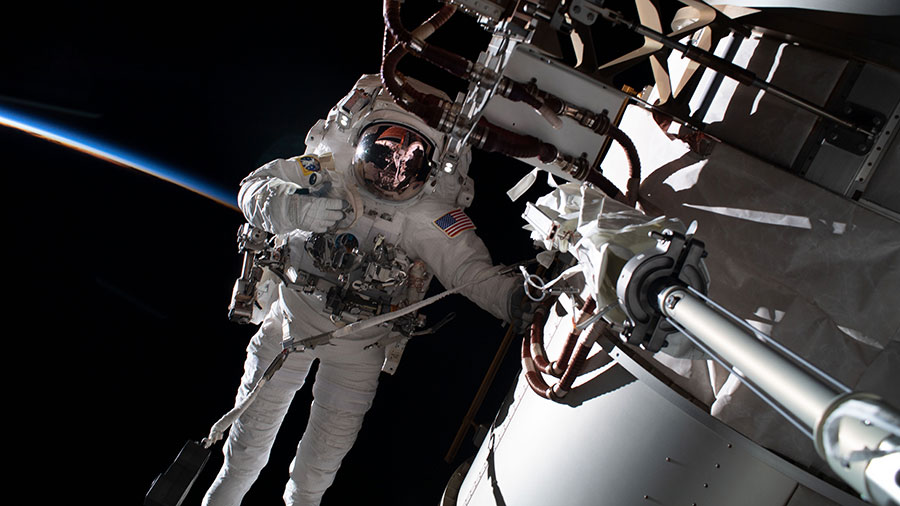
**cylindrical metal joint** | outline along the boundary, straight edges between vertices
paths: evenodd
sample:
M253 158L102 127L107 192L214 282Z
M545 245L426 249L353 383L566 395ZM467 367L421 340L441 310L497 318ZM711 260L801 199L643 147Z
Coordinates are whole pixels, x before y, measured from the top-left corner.
M820 381L761 341L757 337L720 314L678 286L661 291L658 300L662 313L683 327L702 343L811 429L818 427L821 418L839 395L832 388Z
M477 63L470 62L470 64L467 70L473 77L477 79L480 85L487 88L493 87L497 82L498 78L498 74L489 68Z
M442 102L441 115L437 126L437 130L444 133L451 133L458 118L459 107L455 104L448 102Z

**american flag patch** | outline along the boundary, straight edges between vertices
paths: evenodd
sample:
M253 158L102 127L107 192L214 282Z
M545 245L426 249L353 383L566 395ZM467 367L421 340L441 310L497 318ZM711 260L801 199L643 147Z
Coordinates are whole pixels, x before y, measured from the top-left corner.
M453 238L465 230L475 229L475 226L468 216L460 209L456 209L447 213L432 222L449 237Z

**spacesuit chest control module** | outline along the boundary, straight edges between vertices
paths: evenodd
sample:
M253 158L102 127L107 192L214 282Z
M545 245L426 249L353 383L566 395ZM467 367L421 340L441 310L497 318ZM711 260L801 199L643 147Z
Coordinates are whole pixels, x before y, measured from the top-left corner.
M228 310L229 319L237 323L260 323L270 307L279 282L289 289L324 300L326 314L335 322L352 322L390 312L421 300L430 280L425 263L420 260L412 261L400 246L386 242L385 235L377 234L368 250L363 251L357 237L350 232L332 233L311 233L296 254L302 257L297 263L306 264L307 270L298 270L292 266L288 243L246 222L239 228L237 240L239 253L243 255L241 274L235 284ZM412 314L394 321L392 328L407 337L425 325L424 315Z

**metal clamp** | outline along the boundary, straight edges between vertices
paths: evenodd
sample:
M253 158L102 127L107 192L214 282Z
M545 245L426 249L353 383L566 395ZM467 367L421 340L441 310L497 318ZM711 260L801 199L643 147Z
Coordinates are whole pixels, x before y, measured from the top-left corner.
M657 298L660 291L672 285L689 286L705 294L709 284L709 276L702 260L706 255L705 244L701 241L693 238L692 233L683 234L670 230L660 232L651 232L659 241L657 246L634 257L627 262L621 273L617 282L617 294L619 301L630 321L630 326L624 334L628 343L640 345L654 353L666 345L666 337L678 330L668 323L660 312Z

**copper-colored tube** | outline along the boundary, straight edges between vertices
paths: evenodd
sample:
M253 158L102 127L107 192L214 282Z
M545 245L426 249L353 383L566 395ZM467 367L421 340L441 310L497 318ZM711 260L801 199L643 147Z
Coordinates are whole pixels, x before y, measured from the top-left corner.
M401 43L407 43L412 39L412 35L404 27L400 15L400 10L401 2L397 0L385 0L383 6L383 13L385 26L389 29L393 36Z
M551 362L547 356L543 338L543 326L545 322L544 317L550 307L543 305L535 309L535 315L529 330L529 341L530 353L537 369L546 374L561 377L567 367L581 331L575 328L568 334L558 359ZM592 297L588 297L582 309L582 314L585 318L594 311L596 304Z
M552 363L548 360L545 348L543 342L543 327L547 310L546 305L541 305L535 311L528 333L528 339L529 353L534 362L536 368L544 374L553 374Z
M481 117L472 136L478 139L478 147L487 151L498 152L517 158L523 158L538 157L543 163L551 163L555 160L559 153L556 147L535 137L516 133L495 125Z
M578 321L576 321L576 327L568 335L565 343L558 359L553 364L553 368L557 377L561 376L567 368L574 349L578 341L578 338L581 333L577 327ZM581 310L581 316L578 320L583 320L590 316L596 308L596 301L589 295Z
M399 76L397 70L398 62L409 52L402 43L393 44L395 36L399 41L403 38L411 39L411 34L403 28L399 15L399 2L386 1L384 5L385 29L381 76L382 83L393 100L410 112L420 117L432 128L437 128L443 111L445 101L438 96L418 91ZM448 21L456 11L456 6L445 5L417 28L417 32L423 29L425 38ZM390 50L386 49L393 45Z
M465 58L443 49L426 43L421 39L415 40L412 33L407 30L403 25L400 14L400 0L385 0L383 9L384 21L386 26L391 33L407 51L411 51L417 56L461 78L468 79L472 63ZM446 5L422 25L429 23L438 26L446 22L456 9L454 6Z
M640 182L641 166L637 151L632 141L626 134L610 121L608 116L579 110L575 115L564 101L555 95L539 90L528 90L528 86L518 83L520 90L514 84L509 86L510 94L514 93L524 101L523 93L531 96L535 99L527 103L536 109L545 106L558 115L569 115L598 134L608 136L615 141L624 149L629 167L629 177L626 190L624 194L610 181L600 173L592 171L586 179L597 186L606 194L629 205L634 206L637 200L637 193Z
M541 374L534 366L534 361L531 356L527 339L523 339L522 343L521 356L523 371L527 382L530 388L537 394L547 399L555 400L552 387L545 382Z
M624 149L629 166L629 178L625 195L629 205L634 206L637 201L637 195L640 182L641 166L639 157L636 148L630 138L624 132L614 125L610 123L607 131L607 135L614 140Z
M554 390L560 397L564 396L570 390L575 379L580 375L583 370L586 359L589 352L593 345L593 340L587 340L579 339L574 352L567 364L566 368Z
M596 302L589 296L576 323L576 328L568 335L559 359L551 364L547 359L543 341L544 306L535 311L535 317L530 328L529 339L523 339L521 358L525 378L531 389L540 396L552 400L559 400L569 392L575 379L581 374L588 355L596 339L596 333L581 338L582 331L577 329L577 324L587 319L595 310ZM542 373L560 377L559 381L551 386L544 380ZM602 325L601 330L606 331L607 324L602 320L594 325Z
M412 113L422 118L430 127L443 130L447 125L441 125L441 119L450 104L436 96L417 91L398 77L397 64L404 55L412 51L419 56L462 78L469 79L472 64L465 58L415 39L412 33L404 28L400 15L400 0L385 0L383 10L384 19L387 30L398 42L383 58L381 78L385 88L394 101ZM560 153L557 148L532 136L518 134L494 125L483 118L477 124L474 137L479 139L478 147L487 151L497 152L518 158L538 157L544 163L553 163ZM449 19L455 9L445 6L426 22L438 26ZM534 98L525 95L523 90L517 88L515 92L521 99L533 102Z
M437 96L419 91L407 83L398 79L397 64L406 52L402 45L396 44L383 59L381 73L381 81L387 92L396 103L411 113L421 118L432 128L438 128L442 112L444 100Z
M504 90L502 95L512 101L519 102L524 102L536 110L540 110L544 105L543 101L529 91L528 86L519 82L504 77L500 88Z

